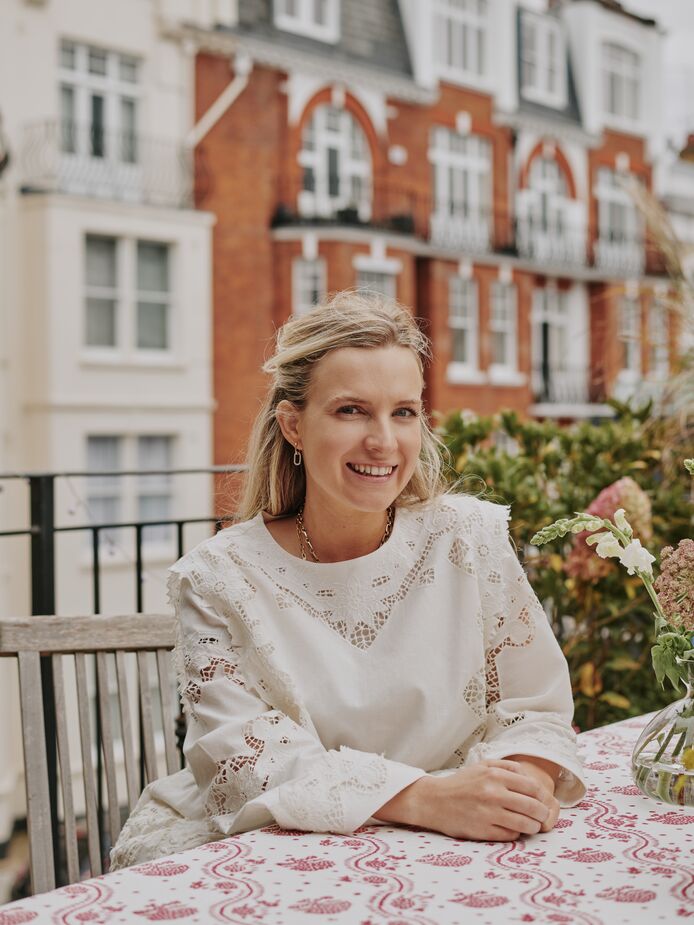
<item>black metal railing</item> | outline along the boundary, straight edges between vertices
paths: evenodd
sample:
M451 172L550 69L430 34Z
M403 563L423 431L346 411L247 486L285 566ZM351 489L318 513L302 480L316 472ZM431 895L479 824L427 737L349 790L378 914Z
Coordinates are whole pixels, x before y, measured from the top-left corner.
M647 271L657 273L665 272L662 254L648 234L638 229L630 233L618 230L605 234L585 220L581 221L569 215L543 220L541 216L525 215L499 207L492 208L462 199L437 197L422 191L375 182L370 200L350 203L343 197L334 201L313 195L300 197L300 209L280 203L271 222L274 228L296 225L359 227L395 232L412 236L442 249L468 255L491 253L520 258L544 268L569 269L588 268L609 274L632 274Z
M574 405L591 403L591 392L589 382L588 370L564 369L546 364L539 364L533 368L531 379L533 399L537 403Z
M101 576L102 536L113 530L132 530L134 537L135 609L138 614L144 610L144 530L153 527L170 527L175 535L175 557L180 558L185 552L185 527L193 525L209 524L215 531L231 520L231 516L211 515L196 517L175 517L157 520L86 523L75 525L56 525L55 481L62 479L79 479L188 475L224 475L244 472L247 467L237 465L224 467L127 471L14 473L0 474L0 491L8 482L25 481L29 490L29 525L24 527L0 530L0 539L27 537L30 541L30 594L32 615L56 614L56 540L59 535L86 532L90 537L92 580L92 600L82 608L99 615L104 605ZM41 662L43 706L45 722L56 884L64 882L64 870L60 833L57 786L56 725L51 656L43 656ZM102 829L106 828L102 792L102 747L99 710L96 714L96 741L98 806ZM185 721L180 708L177 723L177 742L182 764ZM141 765L141 777L144 781L144 765ZM142 763L145 755L141 746L140 753Z
M177 142L153 138L134 131L112 131L100 125L51 120L25 126L21 155L22 191L27 193L53 191L169 207L188 208L193 206L194 164L193 153Z

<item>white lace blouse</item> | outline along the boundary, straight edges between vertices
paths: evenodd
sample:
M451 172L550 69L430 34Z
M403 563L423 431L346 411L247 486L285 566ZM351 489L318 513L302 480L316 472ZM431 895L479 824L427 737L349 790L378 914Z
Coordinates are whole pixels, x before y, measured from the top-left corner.
M585 791L571 723L573 706L567 664L508 539L508 509L464 495L446 495L427 508L397 510L391 538L375 552L355 560L326 564L301 561L276 544L260 516L222 531L182 558L171 570L170 590L180 626L177 655L183 700L190 721L184 749L190 767L150 785L146 793L191 820L205 820L226 835L274 822L286 828L352 833L396 793L426 773L445 773L480 760L519 753L551 760L562 766L556 797L567 806L579 800Z

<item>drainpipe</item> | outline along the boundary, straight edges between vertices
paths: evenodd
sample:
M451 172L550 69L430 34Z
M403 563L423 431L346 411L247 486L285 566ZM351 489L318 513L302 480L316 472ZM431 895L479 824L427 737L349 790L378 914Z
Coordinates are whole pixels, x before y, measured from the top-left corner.
M211 105L189 132L183 141L187 149L193 150L233 104L246 87L253 67L253 62L251 57L245 54L238 53L233 60L234 78Z

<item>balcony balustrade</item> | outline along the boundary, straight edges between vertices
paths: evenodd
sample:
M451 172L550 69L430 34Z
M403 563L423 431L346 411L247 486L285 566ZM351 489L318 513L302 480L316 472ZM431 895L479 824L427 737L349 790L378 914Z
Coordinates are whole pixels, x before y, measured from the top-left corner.
M138 133L112 131L92 125L82 125L72 122L45 121L25 127L21 156L22 192L58 192L174 208L193 208L193 156L177 142L151 138Z
M339 198L332 208L329 200L322 200L320 209L309 209L304 198L300 211L281 204L276 211L272 223L275 228L294 225L352 226L400 233L415 237L433 246L460 255L497 254L516 257L547 270L569 273L582 269L598 271L606 276L639 276L645 272L664 273L663 258L655 244L642 231L630 235L616 232L593 239L585 222L575 219L547 223L537 218L516 216L503 209L491 209L451 200L437 200L427 193L406 188L375 183L372 200L366 208L363 201L352 204Z

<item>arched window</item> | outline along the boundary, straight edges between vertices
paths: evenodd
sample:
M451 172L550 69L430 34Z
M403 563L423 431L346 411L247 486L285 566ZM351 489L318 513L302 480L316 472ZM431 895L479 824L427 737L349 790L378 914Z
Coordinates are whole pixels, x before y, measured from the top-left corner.
M566 175L556 158L547 153L533 159L529 170L527 187L518 192L518 245L521 255L546 263L567 262L582 264L586 256L585 216L580 213L581 205L571 198Z
M554 158L542 156L535 159L532 164L529 174L529 187L533 194L531 201L531 217L536 227L546 232L553 231L560 234L565 230L566 222L566 209L568 197L568 189L565 175Z
M303 170L302 190L299 196L299 210L302 215L328 217L335 217L340 210L353 210L358 220L367 221L371 213L371 159L366 135L354 116L347 110L328 105L320 105L314 109L303 130L299 162Z

